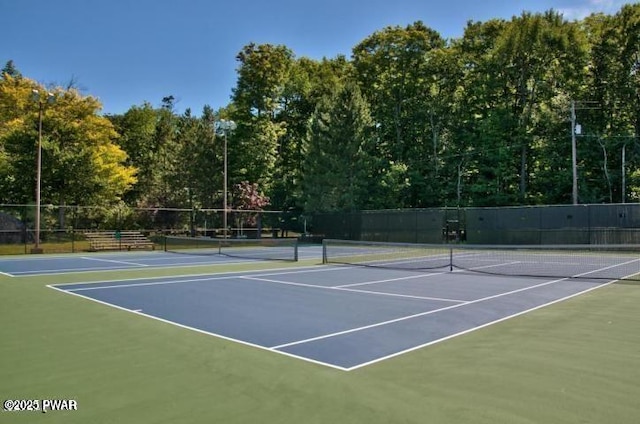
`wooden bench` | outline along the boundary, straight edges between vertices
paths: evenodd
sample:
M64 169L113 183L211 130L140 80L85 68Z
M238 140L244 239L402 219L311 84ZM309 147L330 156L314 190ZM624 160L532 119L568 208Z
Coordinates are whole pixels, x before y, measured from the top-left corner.
M115 250L155 249L154 243L144 235L137 231L99 231L95 232L88 232L84 233L85 237L90 244L89 251Z

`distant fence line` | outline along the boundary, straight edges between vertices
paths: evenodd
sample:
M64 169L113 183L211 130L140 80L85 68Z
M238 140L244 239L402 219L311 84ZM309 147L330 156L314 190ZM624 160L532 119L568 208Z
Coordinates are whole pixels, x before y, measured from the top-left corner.
M86 206L66 206L42 205L40 210L41 220L41 241L47 245L49 252L55 244L58 251L76 251L76 244L84 241L83 234L87 232L111 230L135 230L152 237L170 234L217 237L223 235L224 209L176 208L161 207L145 208ZM283 237L297 228L296 215L279 211L263 211L227 209L227 235L231 237L253 238L262 237ZM35 226L36 206L29 204L0 204L0 245L24 245L18 252L28 251L29 245L35 241Z
M152 207L143 208L123 207L82 206L70 205L59 206L53 205L42 205L40 209L41 219L41 229L46 230L74 230L78 229L95 230L128 229L151 231L171 230L180 231L205 231L222 228L224 209ZM264 211L227 209L228 227L253 228L261 226L265 228L283 227L290 219L287 213L280 211ZM29 204L0 204L0 230L21 229L34 229L36 206Z
M313 233L321 237L356 240L423 243L466 242L472 244L640 244L640 204L588 204L581 205L526 206L520 207L462 208L407 209L315 214L311 218Z
M590 204L582 205L525 206L519 207L401 209L326 213L302 215L294 212L229 210L227 234L231 237L253 238L260 237L294 237L301 234L306 241L317 241L324 238L377 241L421 243L516 244L640 244L640 204ZM84 249L84 233L105 230L137 230L154 240L166 234L218 237L223 233L223 209L174 208L110 208L90 206L58 206L46 205L41 208L41 241L47 245L47 251L80 251ZM0 245L6 247L8 252L27 252L34 241L35 205L0 205Z

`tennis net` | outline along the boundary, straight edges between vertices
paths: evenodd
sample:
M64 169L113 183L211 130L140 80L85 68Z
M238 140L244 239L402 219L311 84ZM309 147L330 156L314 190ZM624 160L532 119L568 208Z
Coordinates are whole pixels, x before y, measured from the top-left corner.
M168 252L196 255L221 255L240 258L262 260L271 260L294 261L298 261L298 248L297 239L284 238L256 239L219 239L204 237L190 237L166 236L164 242L164 250Z
M554 278L569 278L640 281L640 245L537 245L533 246L455 245L440 245L353 241L325 239L323 243L323 262L329 264L342 264L418 271L441 270L460 270L499 275Z

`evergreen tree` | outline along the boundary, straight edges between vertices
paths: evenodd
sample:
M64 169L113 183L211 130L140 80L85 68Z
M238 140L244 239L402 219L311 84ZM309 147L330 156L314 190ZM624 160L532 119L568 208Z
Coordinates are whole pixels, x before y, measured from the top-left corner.
M340 87L320 102L311 120L308 144L304 167L305 210L311 211L354 210L364 208L368 202L370 189L377 183L370 178L376 174L375 159L372 155L374 148L374 140L372 132L373 125L368 106L356 84L348 82L344 87Z
M13 60L9 60L5 65L1 72L0 73L0 78L4 79L6 74L7 75L15 79L23 78L21 74L14 64Z

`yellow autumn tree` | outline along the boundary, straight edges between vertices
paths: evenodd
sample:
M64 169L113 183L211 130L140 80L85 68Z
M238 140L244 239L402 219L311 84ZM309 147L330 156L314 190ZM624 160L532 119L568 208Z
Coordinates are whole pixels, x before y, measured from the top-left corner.
M22 76L14 77L5 73L0 80L0 203L31 203L35 197L36 161L40 115L42 120L42 161L41 194L43 204L108 205L118 201L136 182L136 168L125 165L127 156L117 143L118 135L110 121L99 114L102 107L98 99L80 94L76 89L48 88ZM53 94L52 102L41 94ZM34 89L39 93L40 97L34 96Z

